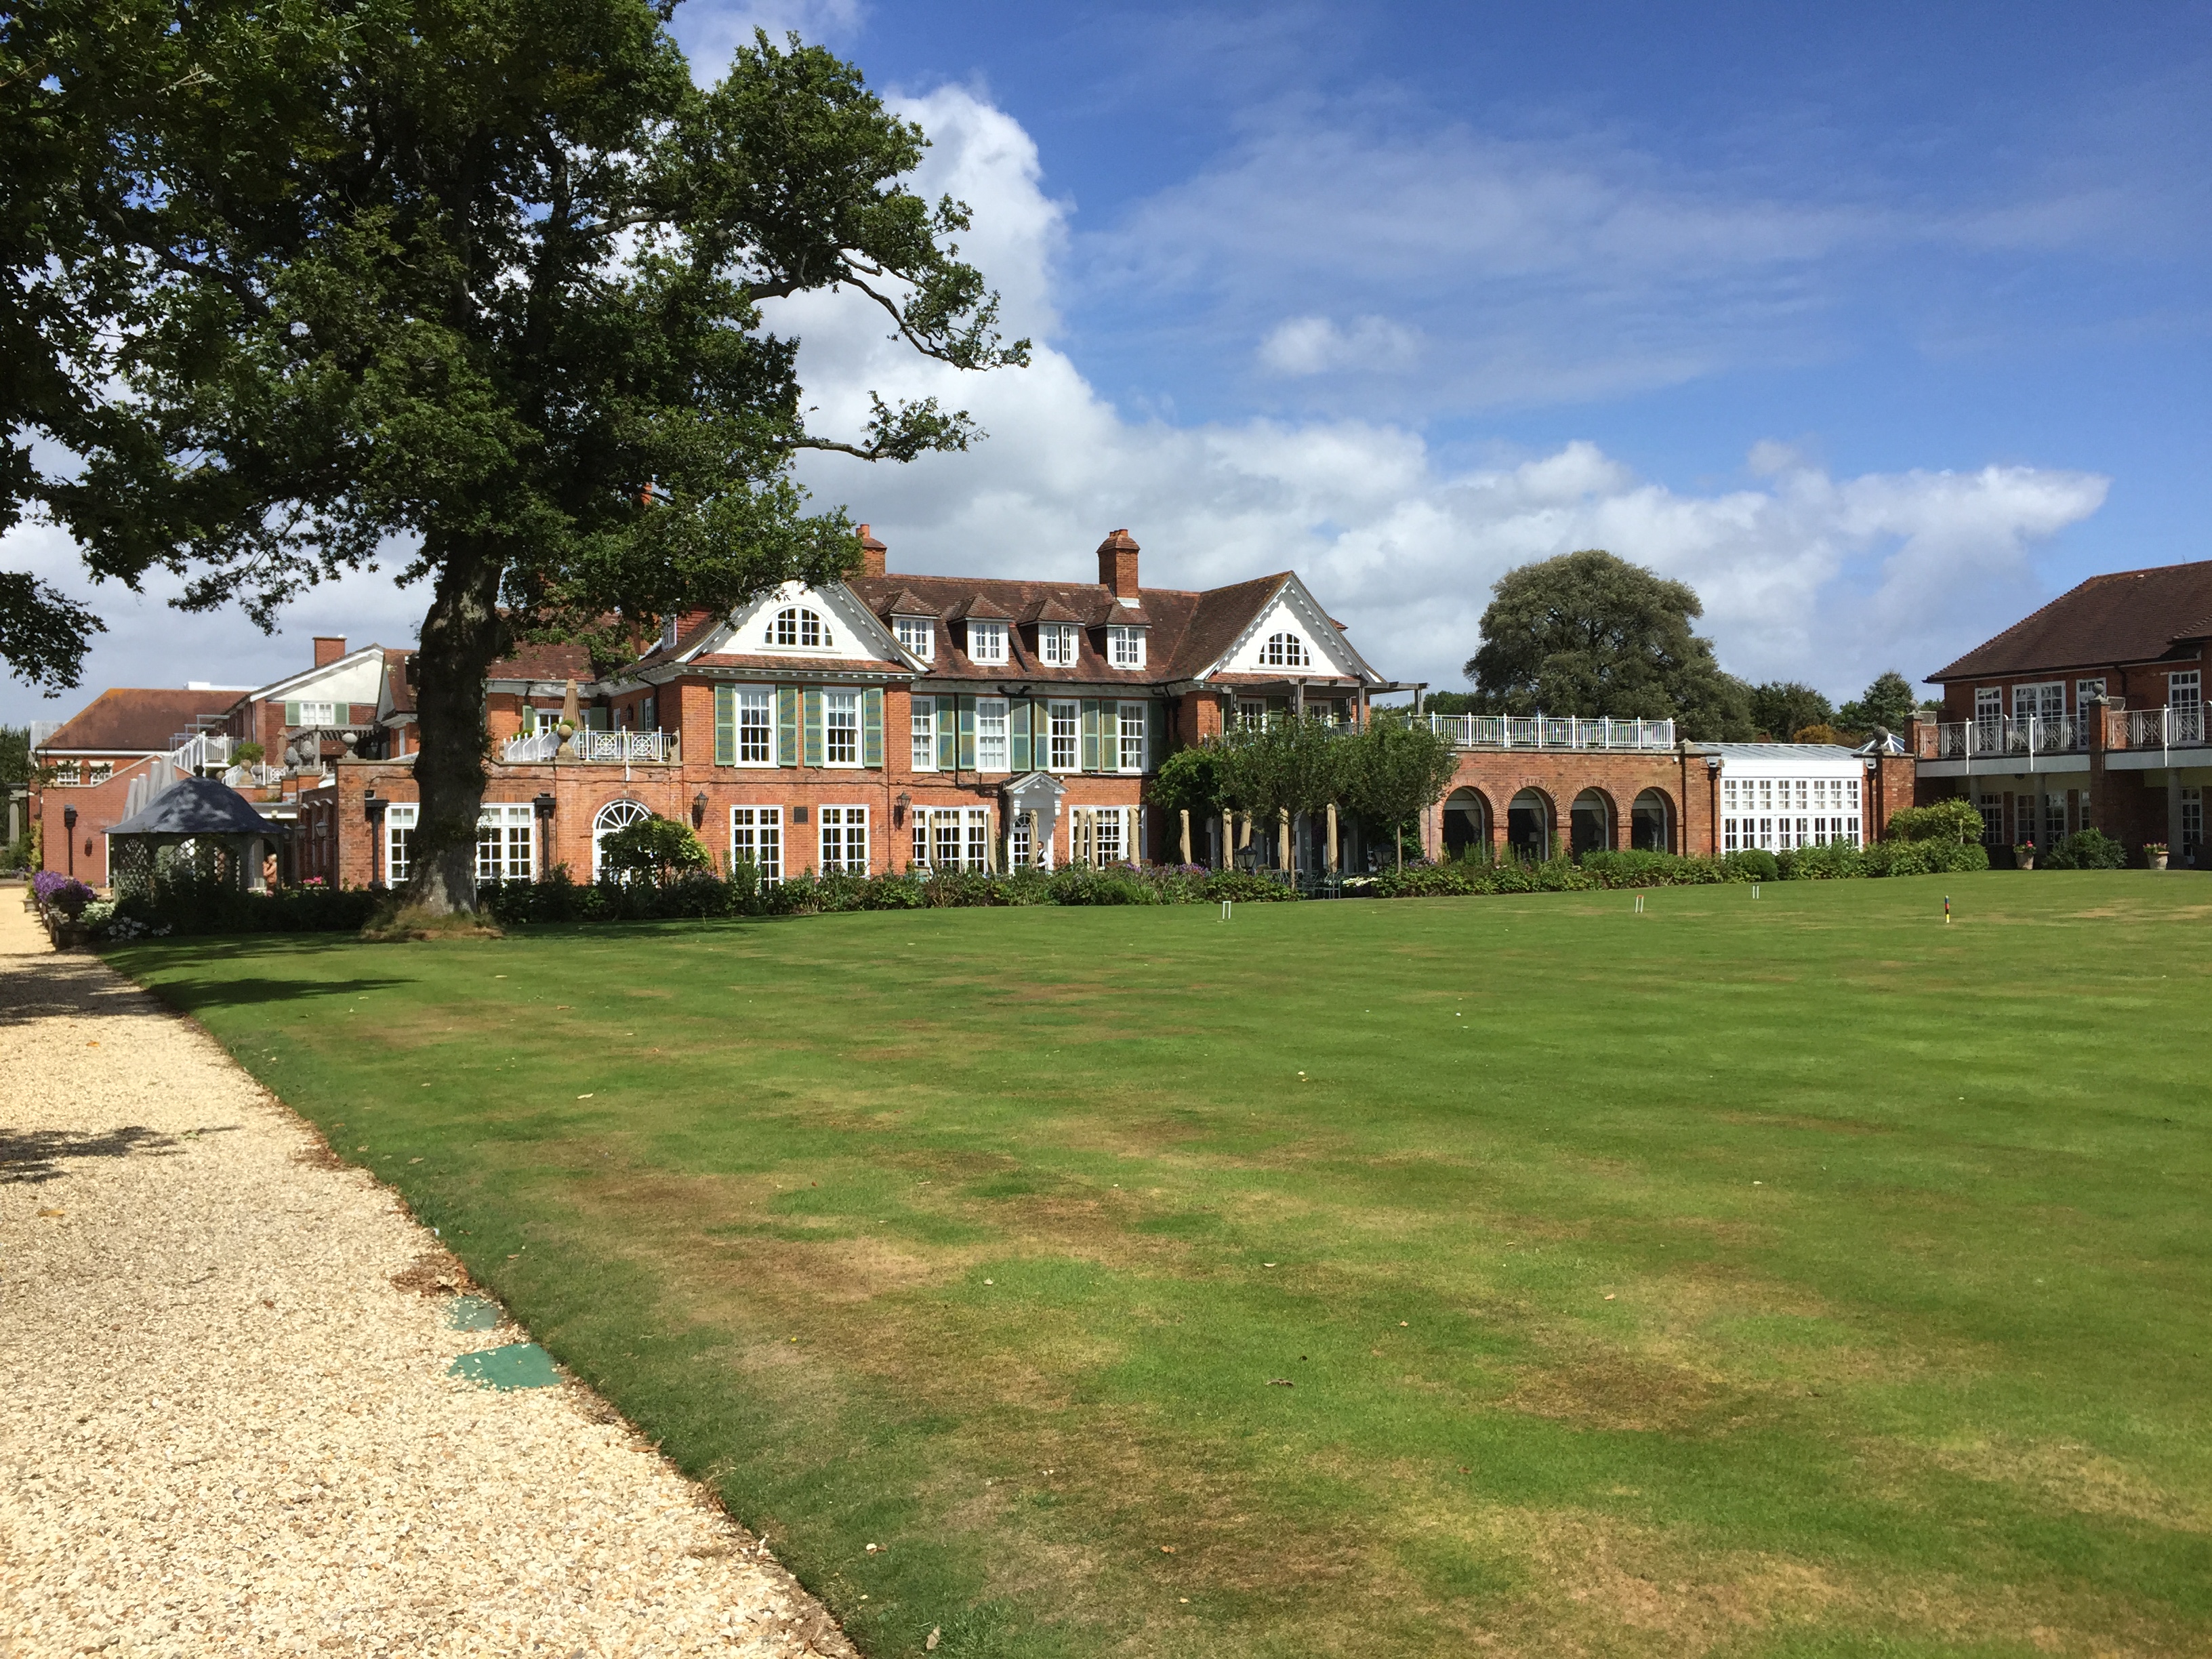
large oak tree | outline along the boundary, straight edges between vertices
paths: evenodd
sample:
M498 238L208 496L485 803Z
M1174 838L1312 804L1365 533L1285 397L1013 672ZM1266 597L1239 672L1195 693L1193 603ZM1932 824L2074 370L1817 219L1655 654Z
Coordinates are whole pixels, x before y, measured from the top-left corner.
M472 849L483 785L485 670L520 637L648 632L665 613L733 605L787 578L827 580L848 571L859 550L842 511L814 511L791 474L798 450L830 447L872 460L963 447L977 434L964 412L877 401L865 431L834 435L808 428L793 338L776 333L764 304L813 289L847 290L920 353L965 369L1025 362L1026 342L1001 342L994 296L951 240L968 223L959 203L925 203L902 183L921 161L926 135L885 110L854 68L822 50L757 36L716 86L697 88L659 8L637 0L381 0L310 7L217 2L170 11L170 72L132 129L126 198L142 207L133 327L112 346L112 368L124 391L80 422L81 471L46 491L99 575L134 582L157 567L181 575L188 608L240 602L264 624L308 584L383 560L430 592L416 664L421 810L410 902L436 912L473 906Z

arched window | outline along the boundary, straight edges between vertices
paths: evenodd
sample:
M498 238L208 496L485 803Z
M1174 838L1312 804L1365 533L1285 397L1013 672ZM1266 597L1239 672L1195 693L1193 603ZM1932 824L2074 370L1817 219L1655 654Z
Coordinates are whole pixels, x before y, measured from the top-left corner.
M641 803L629 799L618 799L609 803L599 810L593 821L592 879L597 882L601 873L601 843L607 836L652 817L653 814Z
M1577 858L1589 852L1611 849L1613 842L1612 807L1607 797L1596 789L1583 791L1572 803L1570 814L1571 850Z
M1470 848L1475 849L1478 856L1487 852L1491 840L1487 803L1479 793L1468 787L1455 791L1443 804L1443 830L1445 850L1453 856L1465 856Z
M1311 659L1304 641L1295 635L1286 632L1279 632L1269 637L1263 648L1261 658L1262 665L1273 666L1304 667L1311 665Z
M794 606L784 609L778 613L770 626L769 641L771 645L825 647L833 644L830 630L817 613L810 609Z
M1663 852L1672 850L1673 833L1671 805L1668 797L1659 790L1647 789L1637 795L1632 809L1632 844L1636 849Z
M1540 791L1528 789L1521 791L1510 801L1508 811L1508 843L1512 856L1522 862L1541 862L1551 857L1552 828L1550 803Z

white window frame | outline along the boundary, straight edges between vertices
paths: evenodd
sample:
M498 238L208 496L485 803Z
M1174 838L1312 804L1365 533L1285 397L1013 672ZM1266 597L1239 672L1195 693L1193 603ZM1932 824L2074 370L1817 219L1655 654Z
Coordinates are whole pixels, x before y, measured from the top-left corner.
M1146 666L1146 629L1140 625L1109 625L1107 629L1108 659L1110 665L1118 670L1136 670Z
M2167 676L2168 686L2167 702L2173 708L2202 708L2202 675L2200 670L2170 672Z
M865 805L825 805L818 809L817 846L820 874L843 872L864 877L869 874L868 810ZM857 869L854 865L850 852L856 844L860 853Z
M534 810L530 803L483 803L478 820L476 848L476 879L479 882L534 879L536 868L536 834Z
M1121 702L1117 707L1117 769L1124 773L1143 773L1147 768L1150 723L1148 704L1139 702Z
M1258 730L1265 727L1268 710L1264 700L1239 698L1237 702L1236 712L1237 728L1241 730Z
M394 802L385 810L383 832L385 841L381 878L387 886L397 887L411 878L411 842L419 815L419 804Z
M678 641L679 617L672 613L664 617L659 647L661 651L672 651L675 649Z
M1282 630L1270 635L1262 646L1259 660L1263 666L1312 667L1312 655L1306 641L1295 632Z
M743 767L770 769L777 765L777 727L775 689L769 686L740 685L733 688L733 764ZM750 757L747 753L749 744L757 751Z
M1008 660L1007 625L1004 621L970 620L967 623L968 654L972 661L980 664L1003 665Z
M2197 852L2203 845L2203 788L2200 786L2180 786L2178 795L2179 844L2172 849L2175 858L2184 862L2192 861Z
M1070 815L1070 861L1082 860L1098 868L1139 861L1133 848L1140 830L1139 808L1122 806L1086 806L1072 809Z
M337 711L338 705L333 701L302 702L298 702L299 722L295 729L333 726L340 723Z
M1046 623L1039 624L1039 660L1044 666L1071 667L1076 665L1079 656L1079 630L1075 624Z
M834 649L834 634L826 618L809 606L788 605L781 607L768 620L763 643L771 650L826 651ZM817 636L810 640L805 636L811 629Z
M1077 700L1054 700L1048 702L1047 761L1045 769L1057 773L1073 773L1081 770L1080 728L1080 703ZM1064 762L1061 745L1064 740L1066 745ZM1066 725L1065 733L1061 729L1064 718Z
M901 646L921 660L930 661L934 659L935 618L901 615L893 617L895 635Z
M741 805L730 808L730 862L732 868L741 858L753 863L763 887L779 884L782 878L782 808L779 805Z
M88 763L85 773L86 781L88 785L96 785L112 781L114 772L114 763L111 761L94 761Z
M1983 725L1994 725L2002 721L2004 714L2004 694L2002 687L1977 687L1975 692L1975 722Z
M1007 860L1009 869L1024 868L1029 865L1031 856L1031 841L1029 816L1024 813L1017 816L1008 828L1007 842Z
M641 802L622 798L605 804L594 812L592 819L592 879L595 883L601 878L600 846L605 836L652 817L652 811Z
M1011 770L1010 704L1004 697L978 697L975 705L975 770L979 773L1002 773Z
M2065 685L2062 680L2014 684L2011 694L2012 713L2015 720L2034 717L2063 719L2065 712Z
M824 769L854 769L860 768L863 759L862 712L862 692L857 689L824 687L822 695L823 751ZM849 757L842 759L836 757L839 748L849 748Z
M919 772L938 771L934 696L910 696L909 733L909 769Z
M1996 847L2004 845L2004 808L2002 794L1985 793L1976 798L1973 804L1982 823L1982 842L1984 846Z
M2080 678L2074 683L2075 711L2079 714L2091 700L2106 696L2107 680L2102 677Z

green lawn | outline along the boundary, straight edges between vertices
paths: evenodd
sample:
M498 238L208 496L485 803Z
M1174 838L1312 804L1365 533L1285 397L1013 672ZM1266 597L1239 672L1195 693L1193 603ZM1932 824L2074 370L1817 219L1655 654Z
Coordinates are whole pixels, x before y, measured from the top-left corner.
M533 932L500 942L398 945L293 940L138 945L115 953L409 1200L549 1347L761 1530L872 1655L1018 1655L2204 1653L2212 1650L2208 951L2212 885L2192 875L2048 873L1657 891L1462 900L1152 909L951 911Z

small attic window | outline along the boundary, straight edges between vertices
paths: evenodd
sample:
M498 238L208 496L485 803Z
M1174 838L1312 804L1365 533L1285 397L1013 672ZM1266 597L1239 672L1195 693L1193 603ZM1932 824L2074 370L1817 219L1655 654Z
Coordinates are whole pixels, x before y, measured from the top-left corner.
M1305 667L1311 665L1311 659L1304 643L1297 635L1286 632L1279 632L1270 636L1263 647L1260 659L1262 665L1271 666Z
M659 647L662 651L672 651L677 647L678 634L678 617L672 613L664 617L662 624Z
M768 641L770 645L821 648L832 645L832 635L817 612L803 607L788 607L778 612L769 627Z
M917 616L898 616L894 617L894 629L898 643L921 660L933 660L934 618Z

